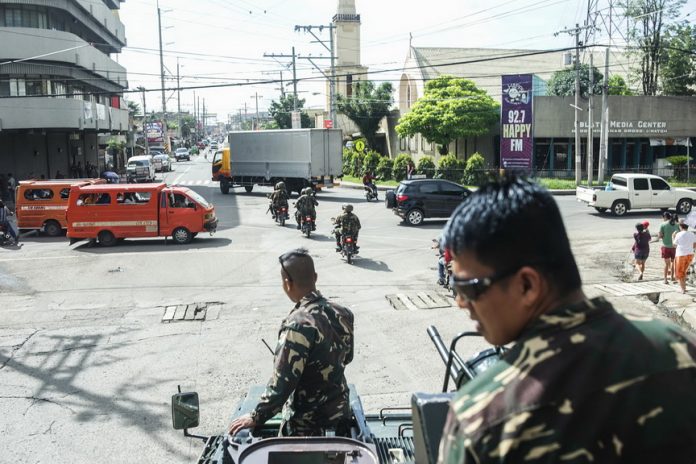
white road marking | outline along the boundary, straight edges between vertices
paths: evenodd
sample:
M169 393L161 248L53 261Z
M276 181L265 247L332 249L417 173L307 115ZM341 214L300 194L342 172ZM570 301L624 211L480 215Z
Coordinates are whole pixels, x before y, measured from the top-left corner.
M190 166L188 167L187 167L185 171L180 174L172 183L173 184L178 184L181 180L184 175L190 171L192 167Z

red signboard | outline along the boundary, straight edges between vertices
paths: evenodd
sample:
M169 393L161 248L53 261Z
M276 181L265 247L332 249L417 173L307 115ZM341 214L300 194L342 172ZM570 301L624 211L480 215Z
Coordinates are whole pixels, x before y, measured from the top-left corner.
M333 121L331 120L324 120L324 128L327 129L332 129L333 127Z

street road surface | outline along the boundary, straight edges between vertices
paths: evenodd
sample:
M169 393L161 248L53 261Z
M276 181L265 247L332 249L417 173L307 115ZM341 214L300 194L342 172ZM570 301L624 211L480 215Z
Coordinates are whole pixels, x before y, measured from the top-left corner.
M0 434L3 442L0 462L157 462L192 463L200 452L202 444L171 429L170 398L177 388L199 391L201 402L201 424L196 433L211 434L223 431L237 402L251 384L265 383L271 372L271 356L261 339L274 346L280 322L292 306L281 288L278 256L294 247L307 247L315 259L320 289L328 298L350 307L355 312L356 354L347 371L348 382L355 384L369 412L388 406L409 406L411 391L439 391L445 370L425 331L430 324L436 324L446 343L457 332L474 329L466 313L452 306L447 308L394 310L384 296L425 292L445 295L436 282L436 257L430 240L437 237L446 221L429 221L419 228L407 227L380 202L366 203L361 190L334 188L319 193L317 232L308 240L295 229L293 220L281 228L266 213L268 188L255 188L251 194L239 188L227 196L220 193L218 183L210 181L210 163L201 156L174 164L174 171L163 175L167 182L191 187L214 204L221 223L214 237L201 234L189 245L179 246L163 239L127 240L112 248L89 247L83 242L70 246L67 239L26 234L21 249L0 249ZM659 211L634 213L620 219L600 215L569 197L558 197L586 284L609 280L630 248L634 223L648 218L657 232ZM361 255L349 266L335 251L330 218L340 213L344 202L352 202L363 226L360 235ZM167 305L210 303L205 322L161 323ZM463 342L460 351L467 355L485 347L483 340ZM660 265L657 258L650 258L648 268Z

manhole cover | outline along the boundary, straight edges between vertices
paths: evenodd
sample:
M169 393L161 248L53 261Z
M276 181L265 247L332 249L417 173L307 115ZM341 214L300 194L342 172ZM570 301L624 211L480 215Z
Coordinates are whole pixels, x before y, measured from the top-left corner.
M451 303L439 294L428 292L418 292L406 294L402 293L396 294L386 295L386 298L395 310L407 310L430 309L452 307Z
M172 305L164 307L164 313L161 322L165 323L184 321L205 321L208 308L212 303L193 303L191 304Z
M641 282L639 283L625 283L603 284L595 284L594 287L606 293L616 296L629 296L644 295L657 293L678 292L680 287L676 284L665 284L662 282ZM694 290L694 287L686 287L689 289Z

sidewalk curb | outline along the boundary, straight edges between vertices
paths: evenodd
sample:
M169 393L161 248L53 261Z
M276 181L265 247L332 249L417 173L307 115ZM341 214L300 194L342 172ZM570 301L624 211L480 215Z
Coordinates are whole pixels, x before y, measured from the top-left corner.
M365 187L363 185L351 182L335 182L338 187L353 189L357 189L361 190ZM575 195L575 190L549 190L553 196L566 196ZM378 191L383 191L394 190L398 187L394 186L382 186L378 185L377 187Z

